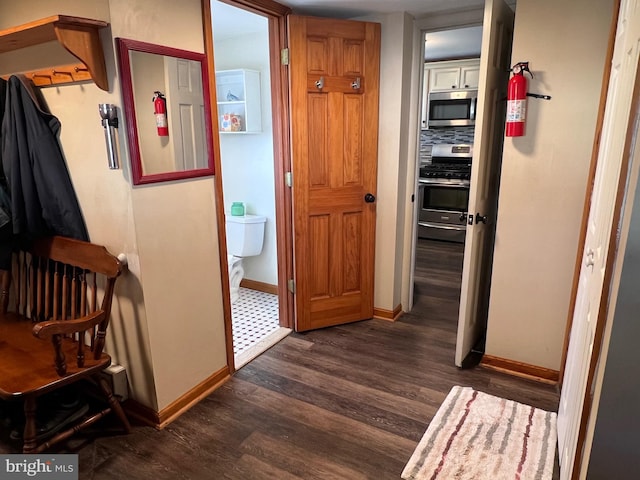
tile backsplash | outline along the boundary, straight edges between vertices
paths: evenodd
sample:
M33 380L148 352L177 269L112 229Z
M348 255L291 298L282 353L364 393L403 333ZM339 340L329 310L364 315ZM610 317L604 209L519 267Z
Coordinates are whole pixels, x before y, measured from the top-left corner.
M422 163L428 160L431 155L431 146L435 144L472 144L474 135L474 126L468 126L466 127L448 127L422 130L420 136L420 162Z

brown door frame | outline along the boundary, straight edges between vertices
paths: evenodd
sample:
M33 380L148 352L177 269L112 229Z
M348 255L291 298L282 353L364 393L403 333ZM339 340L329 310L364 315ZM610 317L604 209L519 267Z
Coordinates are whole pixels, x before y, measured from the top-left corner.
M294 296L288 289L288 279L293 278L293 260L291 192L285 181L285 173L291 171L290 139L289 94L287 66L281 64L279 52L287 46L287 15L291 12L289 8L271 0L219 0L225 3L267 17L269 28L270 65L274 152L276 223L276 234L278 265L278 290L280 326L294 328ZM217 113L212 21L210 0L202 0L202 9L204 40L209 72L209 86L211 93L211 107L214 162L216 175L214 175L216 211L223 296L223 305L227 364L231 373L235 372L230 294L228 275L225 217L222 183L219 136L215 134L218 130L218 117Z

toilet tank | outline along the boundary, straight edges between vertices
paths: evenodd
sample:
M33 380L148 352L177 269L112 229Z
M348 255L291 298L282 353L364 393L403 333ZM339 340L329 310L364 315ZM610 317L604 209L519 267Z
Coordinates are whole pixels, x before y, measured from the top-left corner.
M234 256L243 257L259 255L262 249L264 237L264 232L266 217L262 216L248 214L243 216L236 216L226 215L226 227L227 253Z

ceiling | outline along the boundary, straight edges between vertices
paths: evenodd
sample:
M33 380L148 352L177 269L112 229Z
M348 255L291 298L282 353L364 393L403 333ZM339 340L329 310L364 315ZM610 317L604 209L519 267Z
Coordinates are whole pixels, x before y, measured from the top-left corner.
M224 3L220 1L211 1L212 15L212 24L214 36L214 40L224 40L242 35L260 32L266 32L268 27L268 22L267 18Z
M455 59L476 57L480 56L482 36L482 26L471 27L427 33L425 36L426 40L425 45L425 61L435 61L449 59Z
M404 11L417 18L431 13L483 6L485 0L276 0L294 9L294 13L337 18L349 18L360 17L373 13L387 13ZM481 40L481 26L429 33L426 37L425 60L428 61L479 56ZM212 1L213 30L216 39L220 40L266 30L266 18L218 1Z
M484 6L484 0L275 0L280 3L291 7L295 13L320 16L327 16L339 18L349 18L363 16L372 13L387 13L404 11L415 17L420 17L426 14L452 10L456 10Z

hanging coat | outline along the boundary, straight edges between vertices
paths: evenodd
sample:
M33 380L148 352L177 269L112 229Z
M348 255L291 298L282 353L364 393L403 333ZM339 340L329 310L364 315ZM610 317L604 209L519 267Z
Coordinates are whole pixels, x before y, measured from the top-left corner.
M0 173L0 232L4 232L8 229L10 232L10 224L11 220L10 215L10 201L8 195L8 191L4 177L4 175ZM4 79L0 78L0 135L1 133L1 127L3 123L4 109L5 101L7 90L7 83ZM2 163L2 158L1 141L0 144L0 167Z
M3 110L0 134L0 152L10 206L10 215L13 236L21 240L27 240L38 236L60 235L82 240L89 240L86 227L58 140L60 123L56 117L45 111L39 105L33 92L28 89L18 77L12 76L7 82L4 106L0 100L0 110ZM0 264L6 248L0 234Z

